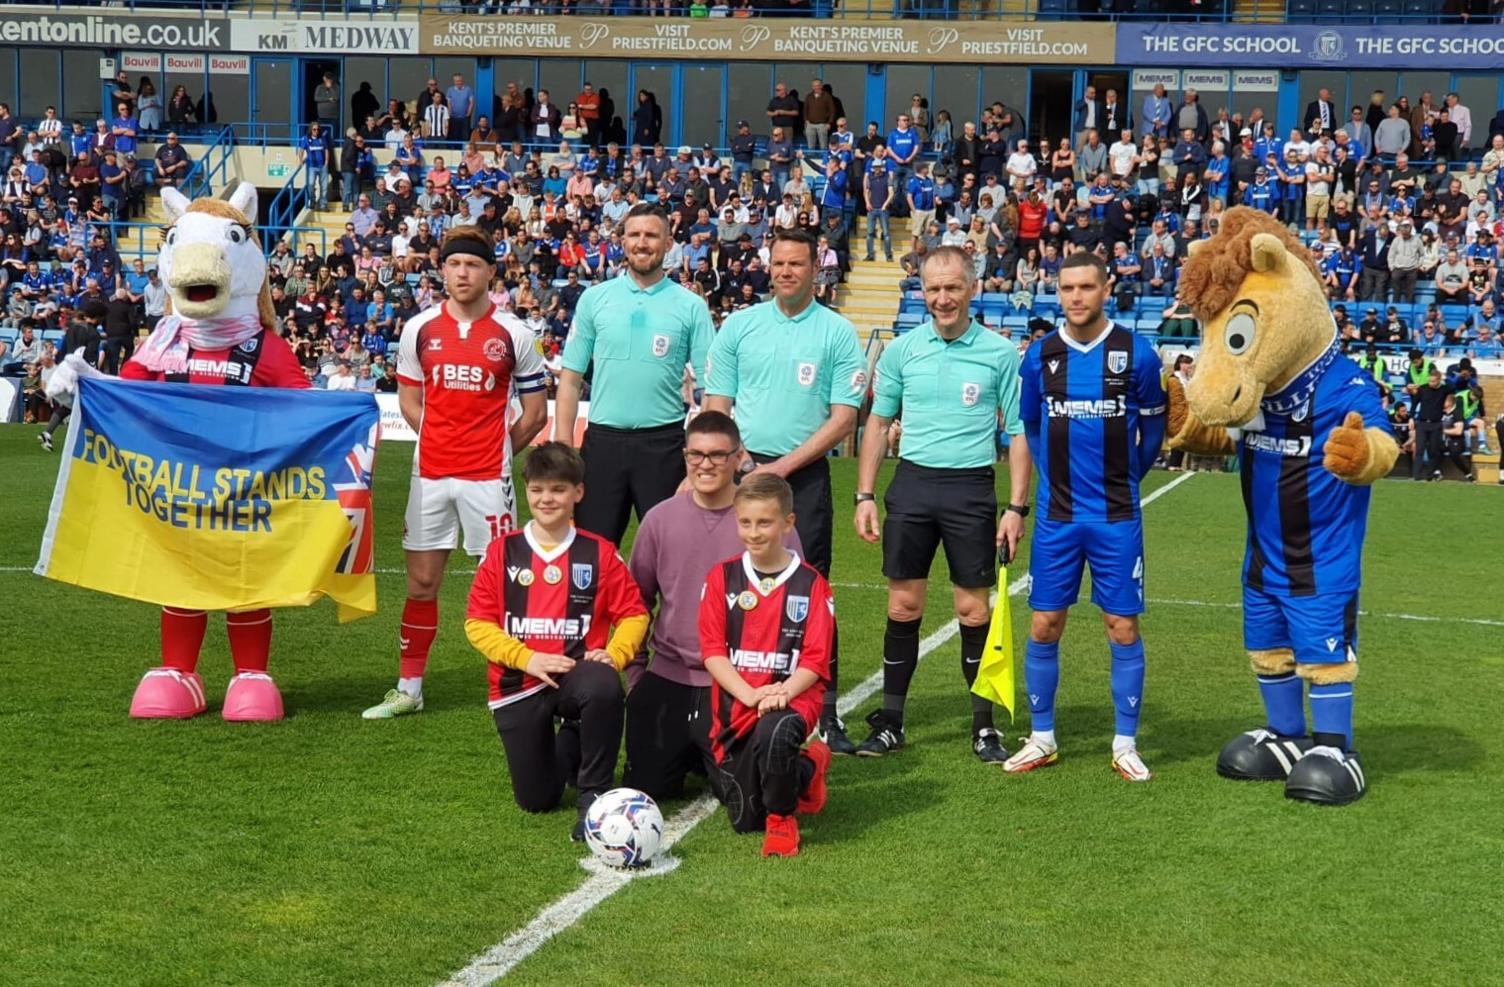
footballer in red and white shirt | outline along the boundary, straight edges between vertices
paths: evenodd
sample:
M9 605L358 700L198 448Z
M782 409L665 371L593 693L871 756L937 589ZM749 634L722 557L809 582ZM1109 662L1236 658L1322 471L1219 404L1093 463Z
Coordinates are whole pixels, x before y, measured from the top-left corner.
M487 294L495 274L494 251L480 231L464 227L446 234L439 249L447 300L406 322L399 344L396 371L400 412L418 437L404 529L408 592L400 632L399 682L380 703L364 711L365 719L386 719L423 709L422 678L438 625L437 598L450 552L462 543L467 554L482 558L491 542L516 525L515 491L511 474L511 450L525 448L546 423L545 367L533 333L517 318L496 308ZM508 424L514 395L521 407L520 416Z

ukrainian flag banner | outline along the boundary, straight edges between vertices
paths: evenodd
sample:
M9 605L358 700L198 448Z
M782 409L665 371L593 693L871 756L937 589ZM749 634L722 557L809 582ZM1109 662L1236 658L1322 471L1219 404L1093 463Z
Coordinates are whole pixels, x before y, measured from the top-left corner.
M82 379L35 573L55 580L119 596L188 609L221 610L308 605L326 594L338 603L341 622L376 612L371 478L378 438L379 410L370 394Z
M977 676L971 690L974 694L1006 708L1011 720L1014 715L1016 699L1016 658L1012 632L1010 602L1006 567L1000 567L995 602Z

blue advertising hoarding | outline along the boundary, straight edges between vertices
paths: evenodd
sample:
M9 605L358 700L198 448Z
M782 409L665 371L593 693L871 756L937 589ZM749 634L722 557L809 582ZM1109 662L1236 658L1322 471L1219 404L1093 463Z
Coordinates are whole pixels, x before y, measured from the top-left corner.
M1293 69L1373 70L1417 68L1457 70L1498 70L1504 67L1504 29L1492 25L1480 27L1442 27L1426 25L1349 26L1140 23L1125 21L1117 25L1117 63L1132 66L1169 65L1179 67L1270 67Z

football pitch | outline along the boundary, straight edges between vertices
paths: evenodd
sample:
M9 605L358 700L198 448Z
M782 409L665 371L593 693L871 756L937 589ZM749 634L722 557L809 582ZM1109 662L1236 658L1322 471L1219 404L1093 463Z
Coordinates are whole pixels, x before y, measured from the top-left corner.
M1148 676L1139 745L1155 779L1132 786L1110 770L1109 656L1099 617L1088 604L1077 608L1062 645L1058 767L1015 778L975 760L942 560L922 632L928 640L907 713L908 748L881 760L836 759L826 812L802 823L803 853L795 860L761 860L758 837L736 837L717 809L673 845L674 871L625 881L590 876L578 863L588 851L567 841L573 811L530 817L514 807L485 697L485 664L463 639L466 560L452 560L421 715L377 723L358 716L393 684L403 582L400 531L412 446L383 446L375 473L380 614L341 628L330 603L277 614L272 666L290 714L280 725L225 724L216 713L230 671L221 618L211 618L202 666L211 712L191 722L131 722L125 712L141 671L157 663L157 608L50 583L32 575L57 465L27 426L0 428L0 594L6 626L0 649L0 757L5 765L0 824L0 984L431 984L457 976L473 984L513 962L506 983L627 984L1465 984L1504 983L1504 750L1503 489L1388 480L1376 486L1365 559L1356 735L1371 789L1359 803L1338 810L1285 801L1278 786L1222 781L1212 771L1219 746L1263 719L1241 642L1242 505L1236 476L1152 473L1144 494L1175 484L1145 508ZM878 672L886 603L878 548L859 542L848 523L855 460L834 461L842 694ZM875 699L870 682L846 722L859 741ZM534 917L574 893L551 912L561 932L539 944ZM680 832L693 796L662 808ZM1014 634L1021 654L1028 609L1014 598ZM1011 750L1027 722L1005 729Z

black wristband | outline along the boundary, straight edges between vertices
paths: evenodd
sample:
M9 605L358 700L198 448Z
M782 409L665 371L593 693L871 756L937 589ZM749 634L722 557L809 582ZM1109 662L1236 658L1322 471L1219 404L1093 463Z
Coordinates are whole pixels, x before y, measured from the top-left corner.
M875 493L867 492L857 492L854 496L854 503L858 505L865 502L875 502Z
M1022 518L1026 518L1030 512L1030 508L1028 504L1010 504L1004 508L1004 513L1011 511L1018 514Z

